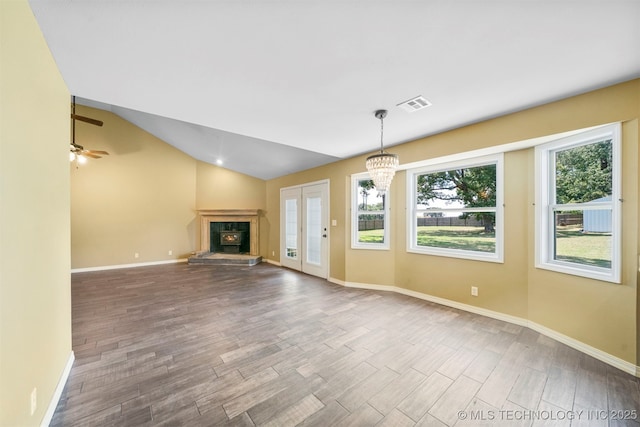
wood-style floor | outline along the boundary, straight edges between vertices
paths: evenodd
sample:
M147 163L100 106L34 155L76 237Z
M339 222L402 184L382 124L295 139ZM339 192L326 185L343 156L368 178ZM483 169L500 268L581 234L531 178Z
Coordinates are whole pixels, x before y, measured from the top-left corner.
M412 426L627 425L638 426L640 395L638 379L531 330L514 325L397 294L346 288L303 274L265 264L252 267L175 265L72 274L73 349L77 357L51 426L182 426L257 425L280 426Z

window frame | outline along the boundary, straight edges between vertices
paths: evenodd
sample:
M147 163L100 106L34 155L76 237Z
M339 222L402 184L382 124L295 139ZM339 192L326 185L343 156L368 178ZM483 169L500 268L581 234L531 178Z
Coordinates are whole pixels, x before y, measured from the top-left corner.
M385 198L384 209L379 211L363 211L359 209L358 196L359 182L363 180L370 180L371 178L368 172L353 174L351 177L351 240L351 249L358 249L381 250L390 250L390 232L389 228L390 220L390 197L391 189L387 190L385 194ZM367 243L358 241L358 237L359 216L362 214L379 214L384 215L384 226L383 243Z
M615 283L621 283L621 240L622 232L621 203L622 199L621 190L622 169L621 156L621 123L615 123L568 137L555 140L535 147L535 181L536 185L535 204L535 235L536 255L535 264L536 268ZM598 143L611 138L612 150L612 188L611 201L590 202L569 204L560 204L556 202L555 175L555 156L557 152L577 147ZM572 209L584 211L598 209L611 211L611 268L591 266L563 260L554 259L555 229L555 212Z
M457 258L480 261L500 263L504 263L504 153L496 153L491 155L467 157L452 161L436 163L425 166L407 170L407 199L408 203L407 212L407 252L421 254ZM417 193L417 181L419 175L441 172L454 169L479 167L496 164L496 208L455 208L438 210L443 211L471 212L486 211L495 212L495 251L491 253L478 251L422 246L417 245L417 223L416 219L418 214Z

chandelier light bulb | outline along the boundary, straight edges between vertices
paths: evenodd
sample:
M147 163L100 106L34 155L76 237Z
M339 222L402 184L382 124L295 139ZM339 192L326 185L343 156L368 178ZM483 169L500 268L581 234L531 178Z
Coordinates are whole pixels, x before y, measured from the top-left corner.
M379 110L375 112L375 117L381 120L380 152L369 156L366 160L366 166L372 180L373 180L375 187L379 194L384 194L389 188L399 164L398 155L385 152L383 145L383 120L387 114L387 110Z

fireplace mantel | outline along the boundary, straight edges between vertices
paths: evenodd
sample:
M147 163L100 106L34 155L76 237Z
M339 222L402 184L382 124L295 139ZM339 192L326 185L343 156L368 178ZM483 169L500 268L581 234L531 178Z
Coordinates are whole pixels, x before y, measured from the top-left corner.
M217 222L250 222L250 255L259 256L259 209L199 209L198 213L200 217L201 239L201 244L200 246L201 252L209 252L211 247L210 236L210 224Z

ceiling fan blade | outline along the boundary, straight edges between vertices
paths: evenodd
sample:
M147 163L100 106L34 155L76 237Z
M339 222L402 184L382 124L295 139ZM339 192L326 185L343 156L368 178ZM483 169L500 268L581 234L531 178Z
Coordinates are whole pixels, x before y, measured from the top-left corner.
M109 153L105 151L99 150L86 150L89 152L93 154L104 155L109 155Z
M85 151L84 151L80 154L87 157L98 159L102 157L91 152Z
M81 121L82 121L98 126L103 126L103 122L99 120L90 118L87 117L74 114L71 114L71 118Z

